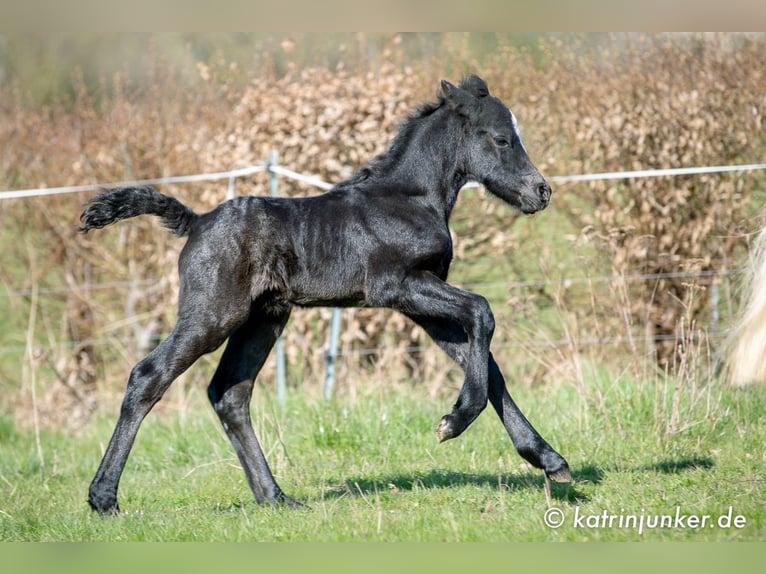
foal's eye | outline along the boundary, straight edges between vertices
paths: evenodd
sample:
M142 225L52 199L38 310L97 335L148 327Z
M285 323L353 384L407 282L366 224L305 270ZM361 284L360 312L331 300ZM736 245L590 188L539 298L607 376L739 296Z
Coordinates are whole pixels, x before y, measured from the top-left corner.
M510 143L508 139L504 137L495 137L494 140L495 144L499 147L507 147L511 144Z

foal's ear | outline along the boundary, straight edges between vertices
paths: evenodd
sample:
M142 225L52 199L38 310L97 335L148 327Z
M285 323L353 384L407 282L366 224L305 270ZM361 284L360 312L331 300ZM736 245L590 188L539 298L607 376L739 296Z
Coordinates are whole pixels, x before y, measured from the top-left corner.
M489 96L489 90L487 84L483 79L476 75L471 75L462 80L460 87L464 89L476 97L481 98Z
M470 115L477 101L476 97L466 90L460 87L455 86L446 80L442 80L441 85L442 92L446 102L450 108L466 116Z

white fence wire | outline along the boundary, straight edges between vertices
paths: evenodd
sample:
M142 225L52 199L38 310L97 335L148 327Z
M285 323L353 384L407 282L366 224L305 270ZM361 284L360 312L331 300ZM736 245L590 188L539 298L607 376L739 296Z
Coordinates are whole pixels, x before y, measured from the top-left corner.
M92 191L131 185L153 185L210 181L244 177L263 171L267 171L326 190L331 188L333 184L326 182L315 176L299 173L269 162L263 162L261 164L219 172L107 183L86 185L54 187L40 187L31 189L13 190L0 192L0 200L18 199L30 197ZM766 169L766 163L753 164L708 166L609 172L574 175L555 176L547 178L552 183L582 182L604 180L628 179L735 172L753 171ZM474 183L470 183L465 187L479 187Z

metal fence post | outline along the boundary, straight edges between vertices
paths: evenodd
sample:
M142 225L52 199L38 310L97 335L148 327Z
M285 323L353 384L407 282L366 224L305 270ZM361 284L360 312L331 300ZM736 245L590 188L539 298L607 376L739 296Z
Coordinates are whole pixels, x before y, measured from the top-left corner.
M713 337L717 337L719 334L719 325L720 321L719 304L720 298L719 289L719 285L715 280L711 283L709 294L711 311L710 324L711 322L709 334Z
M329 401L332 397L335 378L335 365L338 352L337 351L341 319L341 308L333 308L331 322L329 348L326 354L326 371L324 387L324 393L325 399Z
M227 194L226 196L227 200L233 199L235 195L235 176L231 176L230 178L229 176L228 183Z
M286 399L286 363L284 343L284 338L280 335L275 344L276 368L276 384L277 398L279 402L284 403ZM277 164L278 156L276 151L272 150L269 155L267 166L269 174L269 186L270 196L274 197L278 197L278 175L270 168Z

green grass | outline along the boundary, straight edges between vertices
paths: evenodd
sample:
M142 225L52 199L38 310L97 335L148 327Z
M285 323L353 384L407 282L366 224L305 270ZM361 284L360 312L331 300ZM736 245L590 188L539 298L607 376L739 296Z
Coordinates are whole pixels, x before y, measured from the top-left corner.
M675 386L594 375L584 394L567 385L539 390L520 389L515 396L536 426L569 459L576 482L571 486L554 485L552 505L562 511L566 522L558 529L547 528L542 518L547 508L542 476L519 459L493 412L487 411L461 438L437 445L432 429L449 404L448 397L429 401L418 389L372 394L356 399L340 398L330 405L311 397L291 396L283 407L271 397L258 395L253 406L254 420L275 474L286 492L311 506L305 511L257 506L228 443L199 391L183 411L164 408L150 414L140 433L119 488L123 515L103 520L89 510L85 501L88 485L115 420L104 416L77 434L48 430L41 432L39 452L34 432L18 430L8 417L0 419L0 541L365 541L764 540L766 389L722 390L713 387L677 395ZM691 528L687 525L643 530L613 526L574 525L574 515L675 514L677 506L683 515L711 515L713 520L729 512L746 517L745 528ZM670 435L665 431L673 415L686 429Z

